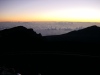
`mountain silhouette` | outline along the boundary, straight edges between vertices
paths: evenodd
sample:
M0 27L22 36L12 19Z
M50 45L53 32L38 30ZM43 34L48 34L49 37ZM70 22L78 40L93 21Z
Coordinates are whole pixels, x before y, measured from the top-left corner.
M53 36L46 36L45 38L49 41L61 41L66 42L64 41L71 42L79 42L92 43L90 42L95 43L93 42L98 43L100 42L100 38L99 40L100 36L100 27L99 27L95 25L88 27L83 29L70 32L66 34L59 35Z
M14 49L18 49L19 51L23 50L27 47L28 48L29 46L29 48L37 44L38 44L40 43L37 43L42 41L42 37L41 34L37 34L34 30L33 32L33 29L28 29L22 26L17 26L19 27L15 27L13 28L7 29L0 31L0 43L1 49L4 49L1 51L6 50L4 51L9 51L13 50L14 52Z
M98 49L95 48L99 48L95 46L97 46L98 43L99 45L100 39L100 27L99 27L95 25L88 27L83 29L70 32L65 34L52 36L41 36L41 34L37 34L33 29L28 29L22 26L15 27L13 28L7 29L0 31L0 44L1 48L5 49L5 47L6 49L7 47L6 52L11 50L15 51L15 48L19 49L17 50L16 51L24 51L26 48L26 51L59 51L60 48L60 51L74 52L72 51L77 52L77 51L79 52L85 51L85 53L92 53L90 52L94 53L94 51L90 50L90 49L94 48L96 49L95 51L97 53L98 53ZM74 48L78 50L76 51L77 50L69 49L74 46L75 46L77 46ZM86 50L83 50L78 47L83 47L84 45L84 48L82 48ZM91 46L88 45L90 44Z
M41 35L36 33L36 32L33 31L33 29L28 29L22 26L17 26L19 27L10 28L12 29L7 29L0 31L0 38L4 39L5 38L19 38L17 37L25 39L23 38L31 38L31 37L35 39L35 40L38 39L39 41L38 37L41 37Z
M72 74L80 74L79 72L86 74L98 74L100 73L98 69L99 66L100 68L100 47L98 46L100 41L100 27L94 25L80 30L70 32L65 34L52 36L41 36L41 34L37 34L33 29L28 29L22 26L20 26L8 29L2 30L0 32L0 66L14 67L17 73L20 73L24 75L36 75L40 74L47 75L55 75ZM3 72L1 71L0 71L1 74Z

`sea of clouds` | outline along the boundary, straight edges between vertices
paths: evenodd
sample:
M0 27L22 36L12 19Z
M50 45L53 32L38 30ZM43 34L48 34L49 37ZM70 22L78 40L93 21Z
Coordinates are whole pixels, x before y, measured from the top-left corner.
M96 23L84 22L0 22L0 30L6 29L18 26L23 26L27 28L31 28L38 33L40 33L44 36L51 35L58 35L70 32L70 31L77 30L90 26L95 25L100 26L100 23Z

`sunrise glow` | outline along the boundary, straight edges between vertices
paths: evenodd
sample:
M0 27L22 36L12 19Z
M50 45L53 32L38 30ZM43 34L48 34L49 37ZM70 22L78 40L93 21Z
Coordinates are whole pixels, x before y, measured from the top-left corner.
M60 1L54 0L24 0L26 1L20 0L21 1L13 0L6 0L2 1L2 0L0 2L1 6L0 4L0 22L10 21L14 22L19 21L64 21L81 22L100 22L100 9L98 7L100 6L98 2L100 2L99 0L79 0L81 1L75 0L58 0Z

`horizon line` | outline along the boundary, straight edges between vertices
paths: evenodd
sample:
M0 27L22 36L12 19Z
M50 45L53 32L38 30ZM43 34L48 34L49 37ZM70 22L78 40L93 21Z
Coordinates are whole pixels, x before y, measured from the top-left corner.
M100 23L100 22L97 22L93 21L95 22L85 21L87 22L79 21L0 21L1 22L76 22L81 23L79 22L84 23Z

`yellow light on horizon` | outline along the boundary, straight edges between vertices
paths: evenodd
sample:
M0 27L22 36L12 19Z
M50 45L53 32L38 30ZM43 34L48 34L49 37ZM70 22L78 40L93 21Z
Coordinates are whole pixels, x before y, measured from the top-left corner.
M0 18L0 21L64 21L79 22L100 22L100 11L94 9L86 8L74 8L72 9L68 9L64 10L66 9L58 10L48 11L45 13L38 13L34 15L35 14L23 14L17 15L11 16L13 15L8 16L4 16L1 20Z

